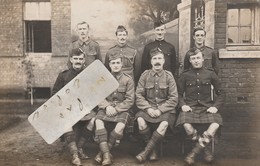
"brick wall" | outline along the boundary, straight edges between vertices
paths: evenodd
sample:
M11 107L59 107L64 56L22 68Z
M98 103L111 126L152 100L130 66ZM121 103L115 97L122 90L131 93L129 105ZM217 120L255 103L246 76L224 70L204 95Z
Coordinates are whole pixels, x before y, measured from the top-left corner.
M226 93L226 99L225 106L222 113L224 118L225 124L224 131L231 132L260 132L259 122L260 114L259 110L260 106L260 65L260 59L247 58L239 59L235 58L229 59L222 58L221 61L221 66L220 77L223 83L222 85ZM215 48L221 49L226 47L226 30L227 8L227 2L235 3L246 2L256 2L254 1L247 1L241 0L237 1L231 0L228 1L224 0L217 0L216 3L216 10L215 17L216 21L215 28Z
M1 57L6 56L22 56L23 54L23 38L22 9L22 5L21 0L1 0L0 7L1 14L0 17L0 55Z
M52 22L51 20L52 28L52 52L54 56L61 56L68 55L68 48L71 41L71 15L70 0L51 0L52 8Z

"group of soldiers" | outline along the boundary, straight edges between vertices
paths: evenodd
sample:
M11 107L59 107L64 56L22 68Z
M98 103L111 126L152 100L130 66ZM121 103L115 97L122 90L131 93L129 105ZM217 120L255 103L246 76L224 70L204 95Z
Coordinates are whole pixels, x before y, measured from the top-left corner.
M119 87L94 109L77 123L61 137L66 143L72 157L72 163L75 165L82 165L81 160L90 158L85 152L84 145L86 140L90 135L94 135L95 139L99 146L100 151L96 156L94 160L98 163L104 165L110 165L113 163L111 149L119 144L125 133L134 133L134 124L138 123L138 133L145 143L144 149L136 156L137 161L142 163L149 159L152 161L158 160L158 144L164 137L168 128L182 127L194 145L190 153L185 157L185 161L189 164L193 164L198 154L203 151L205 155L205 160L209 162L213 161L213 155L207 147L219 128L222 124L222 119L219 112L224 101L223 95L218 77L218 56L216 51L204 45L206 34L204 29L200 28L196 28L193 33L194 41L194 47L189 50L186 55L184 61L184 71L178 79L176 53L173 45L165 41L166 25L159 23L155 23L154 30L155 36L155 40L144 47L141 57L138 55L137 50L128 44L127 40L128 36L128 32L124 26L119 25L116 30L117 44L109 49L106 55L104 64L119 83ZM77 24L78 40L72 43L69 49L68 65L69 69L60 73L53 88L52 95L57 92L96 59L102 60L98 43L93 40L89 37L89 25L85 22L81 22ZM200 132L198 124L206 125L206 130ZM214 88L214 100L212 97L212 85Z

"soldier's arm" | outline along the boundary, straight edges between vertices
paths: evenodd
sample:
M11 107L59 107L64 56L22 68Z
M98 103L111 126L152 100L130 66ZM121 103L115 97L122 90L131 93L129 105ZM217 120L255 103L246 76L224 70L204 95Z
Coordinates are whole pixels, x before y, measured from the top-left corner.
M186 70L190 68L190 64L189 59L187 54L188 52L185 54L183 65L184 65L183 68L184 66L184 70Z
M171 71L174 76L176 76L177 72L176 74L177 67L177 63L176 52L174 46L173 46L171 50L171 59L172 63L171 61L172 67L171 65L172 70L173 71Z
M111 71L110 67L109 66L109 53L106 53L105 60L104 64L109 71Z
M212 53L212 66L217 75L218 75L219 71L219 62L220 64L219 59L219 54L217 50L214 50Z
M169 74L169 85L168 83L169 88L167 89L169 89L168 94L168 98L162 105L158 106L158 108L161 112L165 112L170 111L175 109L178 103L178 97L177 86L175 81L172 75L170 76Z
M105 99L100 103L99 102L98 107L102 109L106 109L106 107L112 105Z
M141 63L141 73L142 73L146 70L148 69L148 63L150 63L148 57L149 51L147 47L145 46L143 51Z
M224 103L225 95L222 89L221 88L221 84L220 80L216 74L217 73L213 72L212 77L212 84L214 88L214 91L216 95L214 98L214 102L213 106L217 108L219 110L222 106Z
M144 111L145 111L149 108L153 108L152 107L149 103L145 98L146 94L145 93L145 88L146 74L148 74L144 72L141 76L139 80L138 85L136 91L136 104L138 108Z
M102 63L102 58L101 54L100 47L98 44L96 47L97 55L97 59L99 59Z
M184 99L185 86L186 86L185 80L183 74L181 74L179 80L178 78L177 86L178 92L178 96L179 106L182 107L182 106L187 104L185 102Z
M126 89L125 96L125 100L118 104L117 105L115 108L117 111L118 112L122 112L127 111L133 106L135 98L134 89L134 80L133 82L132 78L130 78L127 84Z
M53 87L52 91L52 95L56 94L64 85L64 81L63 78L62 73L60 73L57 78Z

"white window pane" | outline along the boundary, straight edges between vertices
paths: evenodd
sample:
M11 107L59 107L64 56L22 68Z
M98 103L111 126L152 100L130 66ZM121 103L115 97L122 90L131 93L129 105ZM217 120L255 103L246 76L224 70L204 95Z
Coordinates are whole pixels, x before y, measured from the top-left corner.
M228 43L238 43L238 28L236 27L229 27L228 30Z
M251 27L251 10L249 9L241 9L240 12L240 25L244 26L245 25L250 25Z
M228 12L228 25L238 25L238 9L229 9Z
M242 27L241 30L240 34L241 32L240 36L241 34L241 42L244 43L251 43L251 28L249 27Z
M39 4L39 19L42 20L51 20L51 4L48 2L42 2L40 3Z
M51 6L50 2L26 2L24 6L24 20L51 20Z

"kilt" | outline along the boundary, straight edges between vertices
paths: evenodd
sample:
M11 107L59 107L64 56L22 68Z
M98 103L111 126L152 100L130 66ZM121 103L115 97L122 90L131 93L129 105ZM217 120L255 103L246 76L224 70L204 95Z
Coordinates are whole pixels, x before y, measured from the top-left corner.
M201 106L197 106L195 107L191 107L192 111L193 112L186 112L180 111L176 124L176 126L181 125L185 123L196 124L213 123L218 123L219 125L223 125L223 120L220 114L218 113L210 113L206 112L208 108L208 107Z
M115 123L121 122L125 124L127 124L128 120L129 122L130 116L128 112L120 112L115 116L111 117L107 116L105 111L104 109L100 109L97 114L96 117L96 119L98 119L109 122L117 122Z
M86 121L90 120L95 117L97 113L96 112L95 110L91 110L91 112L83 117L80 121Z
M136 116L135 116L137 120L138 117L142 117L145 121L152 123L159 123L163 121L167 121L170 127L172 128L173 124L174 125L176 118L175 113L171 113L170 111L168 112L162 113L159 117L155 118L152 117L147 113L143 111L138 111L140 112L137 112Z

